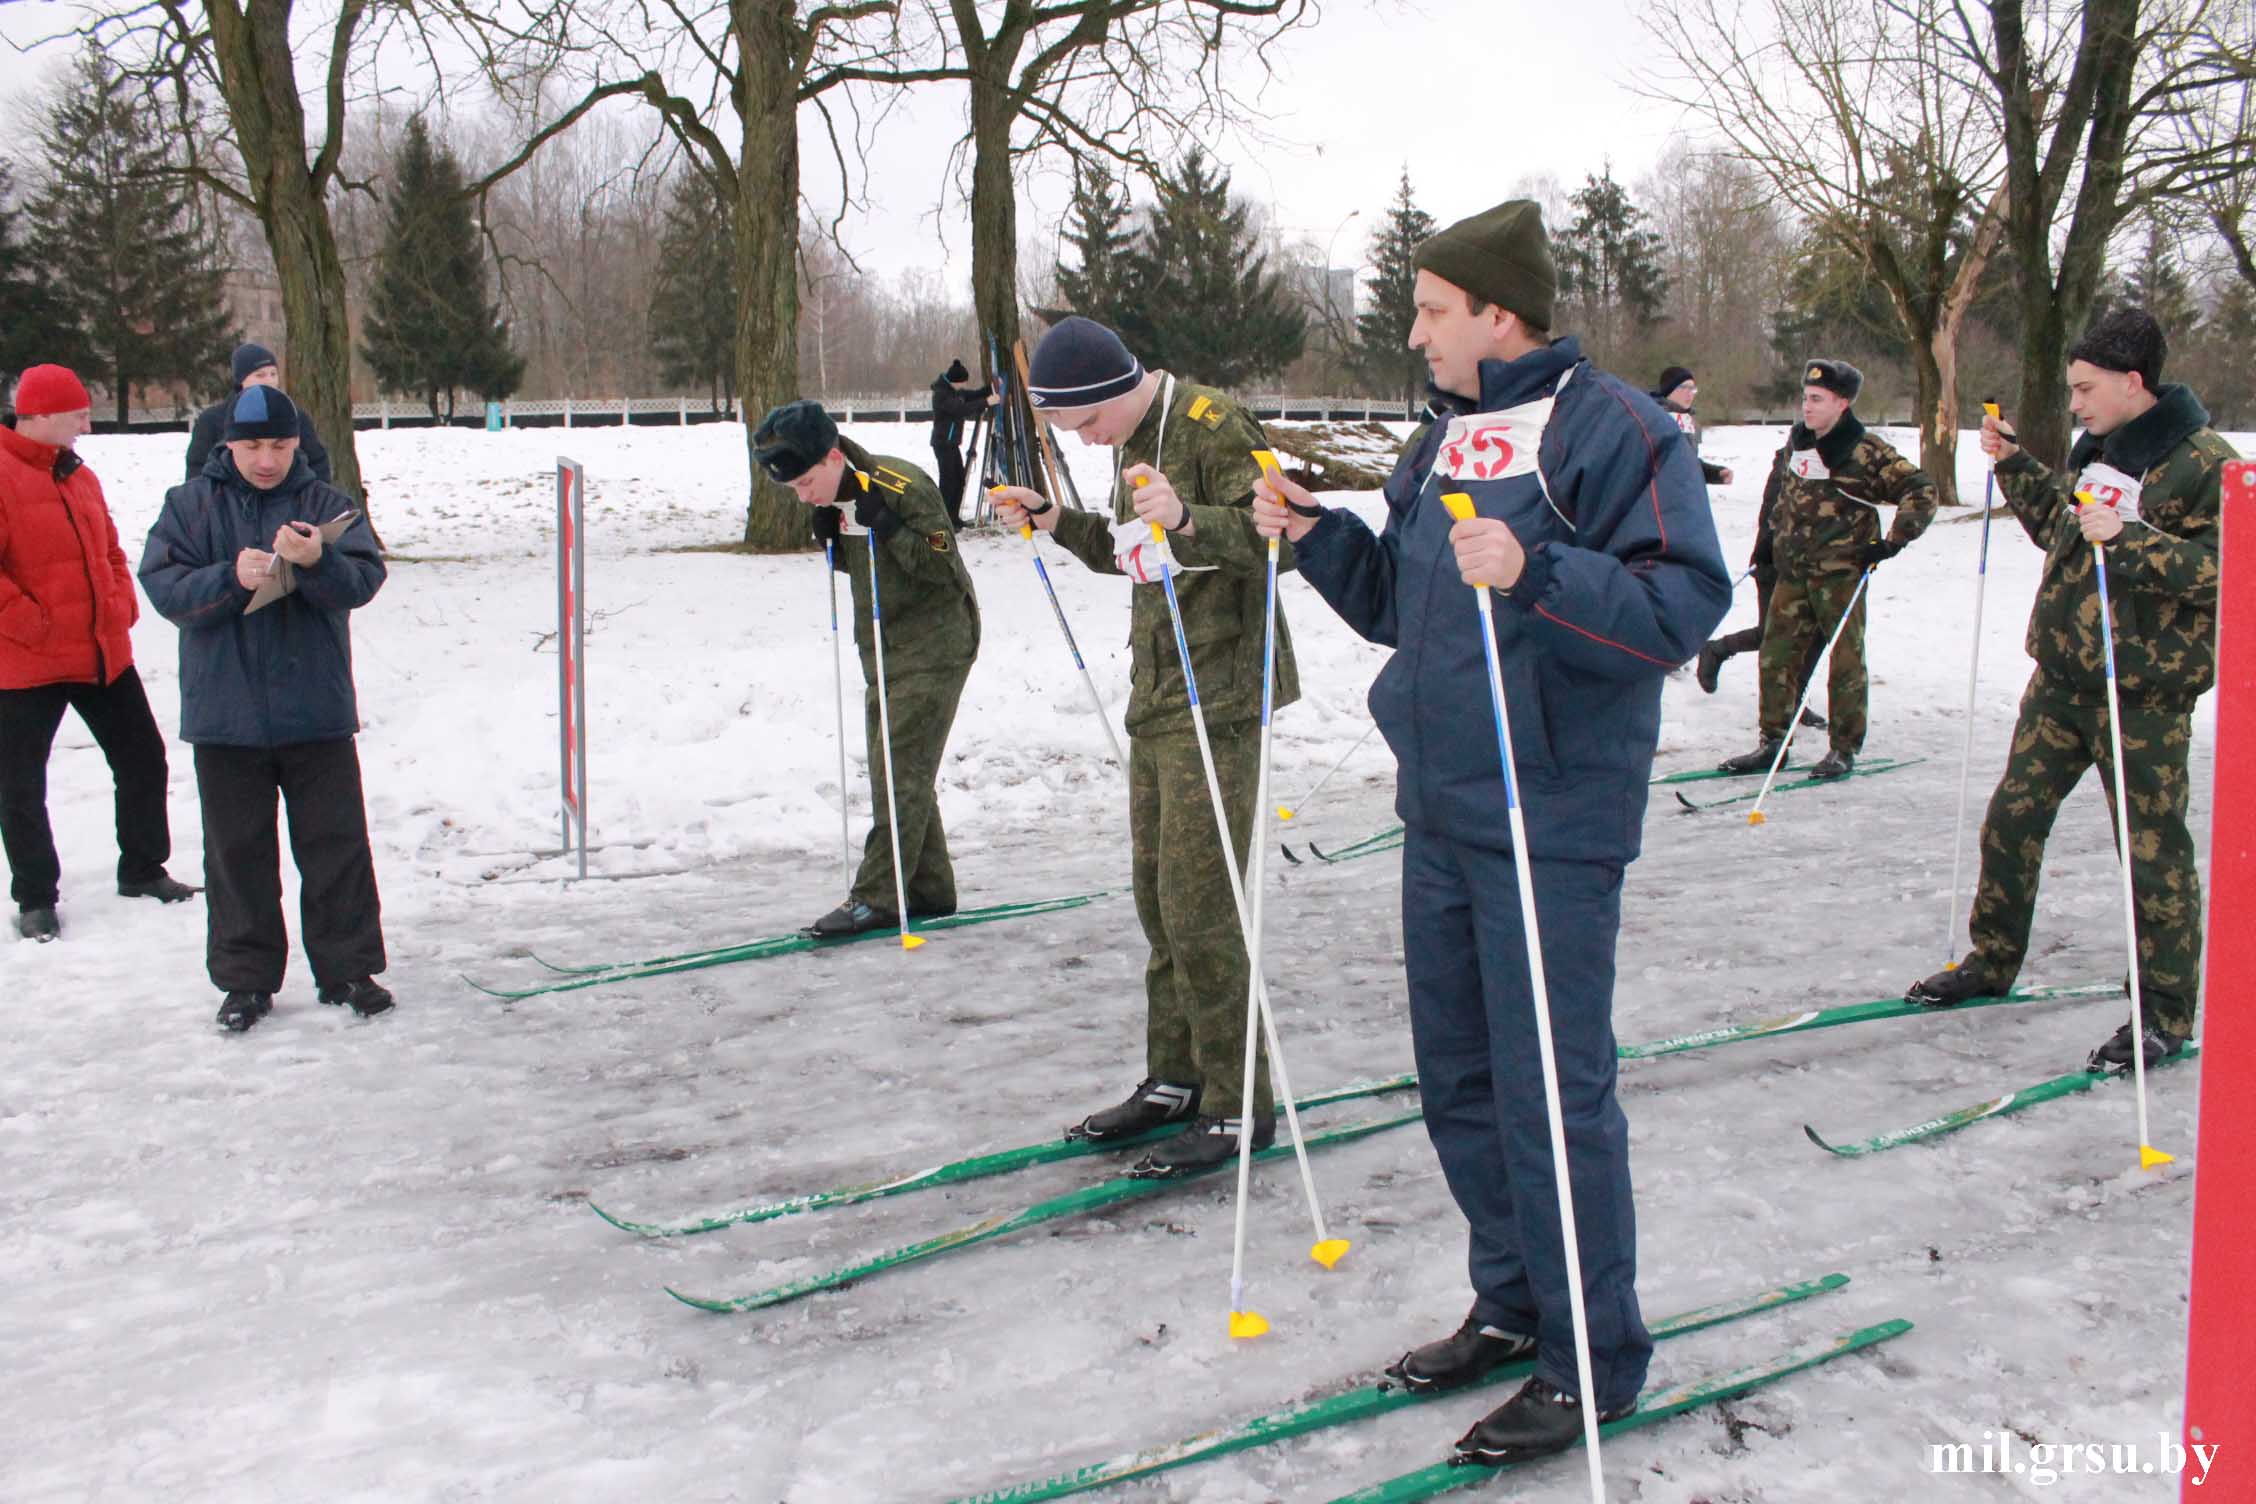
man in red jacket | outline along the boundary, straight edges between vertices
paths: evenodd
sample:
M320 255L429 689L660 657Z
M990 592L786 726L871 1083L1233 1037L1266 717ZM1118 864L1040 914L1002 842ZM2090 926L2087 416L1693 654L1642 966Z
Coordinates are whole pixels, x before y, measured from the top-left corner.
M22 372L16 391L16 428L0 430L0 840L10 869L18 935L43 942L57 938L60 867L46 810L46 762L66 707L76 711L106 756L114 778L119 893L179 902L200 891L168 876L167 752L132 661L129 630L139 614L133 578L97 480L71 448L90 428L90 397L79 379L63 366L39 365Z

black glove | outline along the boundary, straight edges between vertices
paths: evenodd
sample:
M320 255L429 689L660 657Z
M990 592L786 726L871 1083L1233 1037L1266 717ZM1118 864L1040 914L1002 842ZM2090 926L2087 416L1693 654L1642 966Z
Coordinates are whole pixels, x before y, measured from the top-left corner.
M812 509L811 530L816 543L827 546L835 544L841 538L842 526L842 517L839 509L833 506L817 506Z
M1764 528L1758 531L1749 562L1758 572L1775 570L1775 553L1774 534L1770 529Z
M903 526L900 517L885 505L874 490L863 490L854 499L854 513L857 524L871 531L882 543Z
M1857 558L1860 569L1870 569L1892 558L1901 551L1903 544L1886 540L1882 540L1864 545Z

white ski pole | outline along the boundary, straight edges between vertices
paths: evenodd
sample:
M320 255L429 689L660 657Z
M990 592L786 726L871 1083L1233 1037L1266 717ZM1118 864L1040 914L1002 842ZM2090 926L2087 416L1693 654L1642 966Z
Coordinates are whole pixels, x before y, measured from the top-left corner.
M1109 712L1082 655L1049 575L1031 524L1022 524L1020 529L1058 624L1118 766L1126 774L1130 766L1113 730Z
M1525 939L1565 1257L1588 1465L1593 1499L1604 1500L1598 1412L1577 1230L1547 985L1524 818L1519 797L1507 707L1502 684L1489 586L1474 584L1507 804L1507 815ZM1461 522L1476 516L1471 496L1461 492L1440 497L1451 517Z
M1285 822L1291 822L1300 811L1312 803L1322 790L1343 767L1345 763L1365 744L1377 729L1374 721L1347 751L1343 753L1301 800L1294 806L1279 805L1276 810L1278 820Z
M847 886L851 888L856 872L850 833L850 795L847 780L847 755L843 701L842 645L838 612L835 540L825 539L826 576L829 581L830 626L834 665L834 699L837 721L837 750L839 769L842 858Z
M890 737L889 710L884 661L884 641L879 585L879 563L875 528L867 531L871 585L873 640L887 801L887 813L901 947L912 951L926 942L912 933L905 893L904 859L900 844L894 768ZM868 488L867 477L856 474L864 491Z
M1952 849L1954 858L1944 956L1949 968L1955 970L1964 828L1970 787L1971 759L1974 743L1981 636L1995 476L1994 465L1986 476L1966 714L1965 740ZM1983 410L1993 422L2001 416L1998 403L1985 401Z
M1857 606L1872 575L1874 566L1867 566L1859 579L1848 606L1818 659L1812 661L1810 671L1782 739L1748 819L1750 825L1763 825L1767 818L1762 808L1789 754L1792 741L1800 726L1801 718L1815 684L1817 665L1823 663L1829 666L1831 654Z

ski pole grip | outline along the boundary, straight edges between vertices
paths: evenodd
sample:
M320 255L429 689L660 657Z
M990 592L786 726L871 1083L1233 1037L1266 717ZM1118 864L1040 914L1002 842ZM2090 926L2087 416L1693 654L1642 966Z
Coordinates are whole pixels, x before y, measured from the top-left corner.
M1984 412L1993 420L2002 418L2000 406L1995 400L1985 400L1981 405Z
M1165 529L1160 523L1152 522L1149 526L1152 537L1156 542L1164 542L1165 536ZM1132 479L1131 484L1133 488L1139 489L1147 485L1149 480L1149 476L1137 476Z
M1443 494L1440 499L1452 518L1458 521L1472 520L1475 515L1474 504L1469 494L1461 492Z

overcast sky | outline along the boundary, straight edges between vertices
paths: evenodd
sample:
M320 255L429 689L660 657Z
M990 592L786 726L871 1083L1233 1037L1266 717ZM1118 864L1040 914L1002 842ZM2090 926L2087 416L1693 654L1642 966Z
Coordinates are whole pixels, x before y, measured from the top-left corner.
M1610 160L1618 177L1632 182L1650 169L1679 120L1678 111L1639 96L1634 72L1654 54L1634 0L1527 3L1521 0L1326 0L1322 22L1291 34L1271 55L1276 77L1258 98L1266 142L1227 138L1206 143L1231 167L1235 191L1260 203L1286 236L1333 248L1333 264L1355 265L1406 164L1418 203L1443 223L1490 206L1528 178L1549 173L1570 189ZM948 150L963 129L963 93L952 85L918 89L879 127L868 186L869 208L845 232L865 268L889 275L918 266L940 271L951 289L968 296L968 224L958 203L935 215L935 205L955 194L946 180ZM16 116L40 77L68 63L64 50L0 58L0 114ZM45 0L0 0L0 37L20 45L55 28L74 7ZM1067 196L1063 178L1053 172L1027 184L1022 202L1021 235L1050 235ZM818 207L837 201L829 148L809 111L803 153L806 192ZM387 87L412 87L416 80L386 78ZM311 66L301 69L301 83L318 82ZM309 21L328 8L309 3Z

